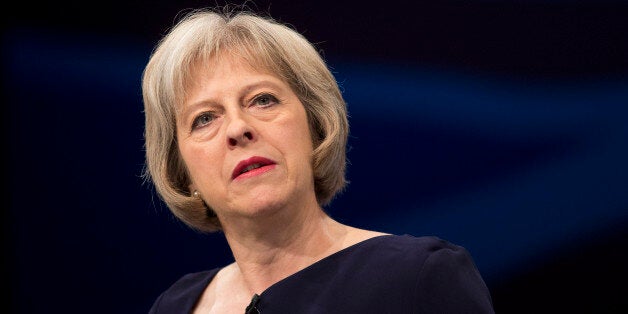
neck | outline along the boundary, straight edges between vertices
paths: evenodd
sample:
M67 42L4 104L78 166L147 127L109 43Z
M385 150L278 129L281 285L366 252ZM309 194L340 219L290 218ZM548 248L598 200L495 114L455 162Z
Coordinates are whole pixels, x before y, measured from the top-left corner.
M341 249L348 235L350 228L335 221L325 214L316 202L309 206L278 211L269 217L259 217L244 219L236 223L232 221L223 224L223 230L234 256L243 283L250 292L260 294L271 285L325 257Z

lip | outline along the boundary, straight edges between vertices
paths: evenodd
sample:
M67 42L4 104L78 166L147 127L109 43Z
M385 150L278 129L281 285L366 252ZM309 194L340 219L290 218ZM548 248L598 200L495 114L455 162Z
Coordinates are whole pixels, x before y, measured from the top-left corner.
M246 177L250 177L258 175L273 169L276 164L273 160L263 157L259 156L254 156L247 159L241 161L237 164L232 173L232 180ZM242 173L243 170L250 166L256 164L262 165L261 166L246 172Z

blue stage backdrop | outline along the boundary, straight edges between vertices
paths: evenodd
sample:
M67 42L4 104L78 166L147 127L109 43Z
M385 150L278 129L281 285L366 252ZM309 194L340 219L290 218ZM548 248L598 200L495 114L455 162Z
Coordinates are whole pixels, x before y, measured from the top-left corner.
M618 313L628 311L625 264L628 260L628 54L627 2L589 1L453 1L417 2L416 7L357 4L336 5L265 1L251 6L291 25L318 44L340 85L349 110L348 188L326 208L330 215L347 224L399 234L435 235L467 247L488 284L498 313L557 313ZM146 313L158 294L184 273L212 268L233 260L221 233L206 235L195 233L173 218L151 187L140 178L144 162L141 75L154 44L181 8L207 5L200 1L188 1L179 7L162 1L145 7L134 2L103 6L94 16L68 4L40 5L32 16L27 9L8 20L2 34L3 121L8 157L5 161L4 272L9 291L6 305L8 313Z

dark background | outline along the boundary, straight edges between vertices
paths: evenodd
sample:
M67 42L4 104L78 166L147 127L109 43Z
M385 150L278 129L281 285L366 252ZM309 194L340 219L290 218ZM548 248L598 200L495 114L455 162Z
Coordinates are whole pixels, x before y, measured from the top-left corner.
M436 235L469 248L490 289L497 313L626 313L628 309L626 264L628 257L628 3L624 1L345 1L281 1L247 1L249 8L288 23L317 45L338 79L348 104L351 129L347 190L326 209L334 218L351 225L399 234ZM140 82L143 69L156 42L185 10L225 2L183 1L36 2L24 0L4 9L2 33L3 132L6 136L3 216L5 308L9 313L146 313L156 296L184 273L216 267L232 261L222 234L196 234L175 220L140 176L143 164L143 118Z

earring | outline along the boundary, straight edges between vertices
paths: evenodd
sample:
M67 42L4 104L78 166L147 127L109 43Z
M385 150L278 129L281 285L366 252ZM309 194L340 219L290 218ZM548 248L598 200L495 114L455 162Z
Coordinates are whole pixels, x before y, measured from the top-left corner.
M202 200L203 204L205 208L205 213L208 218L213 218L217 217L216 213L207 205L205 201L201 199L200 195L200 193L196 190L192 193L194 197Z
M209 218L213 218L217 217L217 216L213 210L206 204L204 200L202 200L203 204L205 207L205 212L207 217ZM197 190L192 191L192 195L196 198L201 199L200 194Z

